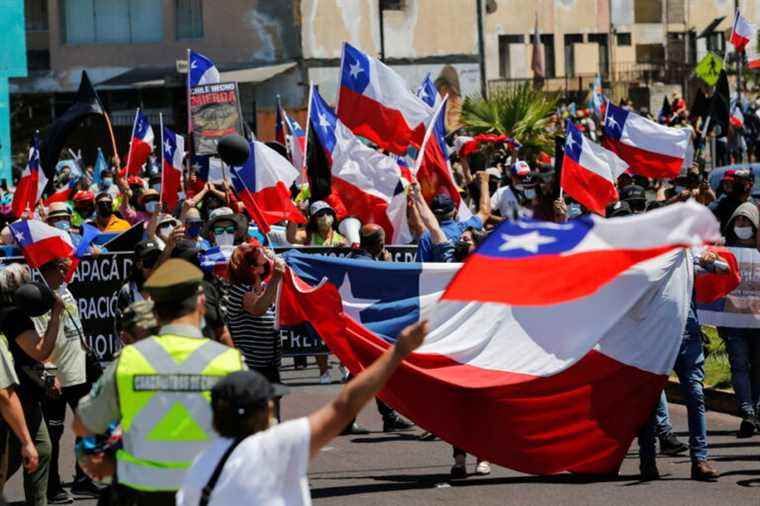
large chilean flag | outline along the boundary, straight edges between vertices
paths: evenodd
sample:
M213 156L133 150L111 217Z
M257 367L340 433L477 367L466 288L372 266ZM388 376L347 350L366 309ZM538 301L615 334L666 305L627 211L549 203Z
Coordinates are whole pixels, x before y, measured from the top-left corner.
M153 149L154 134L149 122L139 108L136 113L130 145L127 160L127 175L132 176L132 175L139 176L144 165Z
M332 197L338 199L349 215L357 217L363 223L375 223L384 229L387 242L395 244L405 244L411 240L407 219L407 200L401 169L395 159L365 145L346 127L320 95L316 87L312 87L310 107L309 127L314 134L309 142L309 150L318 150L325 153L324 162L329 165L329 177ZM318 167L310 166L313 171ZM312 143L320 144L315 147Z
M588 209L602 216L606 215L606 206L618 200L618 193L615 185L618 177L628 168L628 164L622 160L614 153L590 141L579 132L572 121L568 119L566 125L566 138L561 176L561 186L565 192Z
M340 83L338 94L337 114L343 123L355 134L367 138L383 149L398 154L405 154L410 144L421 145L425 132L425 125L434 110L411 91L403 78L394 71L376 59L370 57L348 43L344 43L341 64Z
M240 167L232 167L232 180L237 193L261 229L260 219L265 223L264 231L269 226L285 220L301 223L306 223L304 215L291 200L291 187L299 175L299 171L285 158L262 142L256 141L249 141L250 154L246 164Z
M689 305L691 290L691 264L684 251L672 251L626 268L592 295L561 303L536 306L513 306L485 301L476 295L482 278L470 278L472 296L464 301L440 298L452 278L463 276L459 264L400 264L310 256L294 252L285 255L290 271L283 283L278 308L281 327L311 325L331 349L354 374L367 367L387 349L404 326L426 318L432 328L422 347L404 360L379 397L428 431L480 458L526 473L548 474L566 471L599 474L616 473L633 439L653 410L677 355ZM554 273L571 275L576 267L560 255L539 251L534 256L548 256ZM640 238L650 231L627 221ZM502 279L503 290L508 292L519 283ZM556 224L543 224L540 230L553 231Z
M678 176L687 156L691 134L689 129L667 127L614 105L608 101L606 107L603 129L603 145L628 163L632 172L651 178L674 178Z

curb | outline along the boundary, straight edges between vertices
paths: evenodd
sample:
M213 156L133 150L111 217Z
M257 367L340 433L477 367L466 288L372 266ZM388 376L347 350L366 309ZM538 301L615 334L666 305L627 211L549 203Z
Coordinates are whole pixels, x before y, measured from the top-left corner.
M732 415L739 416L738 410L733 392L711 388L704 388L705 402L708 409L714 411ZM672 380L668 380L666 387L667 396L669 401L681 404L686 404L680 387L680 383Z

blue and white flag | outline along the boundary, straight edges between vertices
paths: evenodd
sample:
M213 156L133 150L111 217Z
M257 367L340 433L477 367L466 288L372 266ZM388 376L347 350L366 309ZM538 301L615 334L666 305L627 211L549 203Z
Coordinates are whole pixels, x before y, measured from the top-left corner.
M220 74L213 61L201 54L193 51L189 51L188 66L188 84L190 87L207 84L215 84L220 82Z

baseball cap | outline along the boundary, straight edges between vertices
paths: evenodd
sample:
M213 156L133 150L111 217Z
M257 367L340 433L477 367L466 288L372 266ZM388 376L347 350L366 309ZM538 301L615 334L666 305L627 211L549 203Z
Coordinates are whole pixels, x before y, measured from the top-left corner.
M48 219L62 216L71 217L72 213L67 203L63 202L55 202L51 203L48 209Z
M221 379L211 390L211 400L212 410L231 408L239 415L248 414L266 406L268 401L287 394L288 389L280 384L272 384L260 373L248 370L234 372Z
M734 179L743 179L748 181L752 181L753 179L753 174L751 169L740 169L735 171L733 175Z
M161 254L161 250L156 241L152 240L144 240L137 243L134 250L134 257L143 261L144 266L148 260L147 264L151 264L150 260L154 263L157 261Z
M309 208L309 215L312 216L323 210L329 210L334 213L333 209L326 201L319 200L312 203Z
M74 196L74 202L82 202L93 201L94 199L94 195L92 191L86 190L88 191L81 191L77 192Z
M620 200L625 201L646 200L646 193L643 187L634 184L627 186L620 191Z
M443 193L434 196L431 202L431 209L434 214L446 214L452 212L454 209L454 203L452 199L448 194Z
M520 176L525 176L529 174L531 170L529 164L523 160L517 160L512 166L511 170L513 175Z

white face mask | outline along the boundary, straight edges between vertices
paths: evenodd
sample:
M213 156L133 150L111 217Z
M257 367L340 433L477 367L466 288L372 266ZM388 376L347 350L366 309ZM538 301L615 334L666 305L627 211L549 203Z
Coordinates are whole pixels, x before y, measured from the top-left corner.
M737 237L741 240L745 240L750 239L753 235L753 227L748 227L734 226L734 232Z
M150 213L154 213L158 207L158 201L153 201L146 203L145 206L146 211Z
M167 225L159 227L158 232L160 237L165 241L169 238L174 229L174 225Z
M525 197L529 200L533 200L536 196L536 190L532 188L526 188L524 192Z
M160 193L161 189L161 187L160 182L159 184L155 184L151 186L152 189Z
M234 240L235 236L231 233L223 232L225 233L215 235L215 241L218 246L230 246L234 245Z

